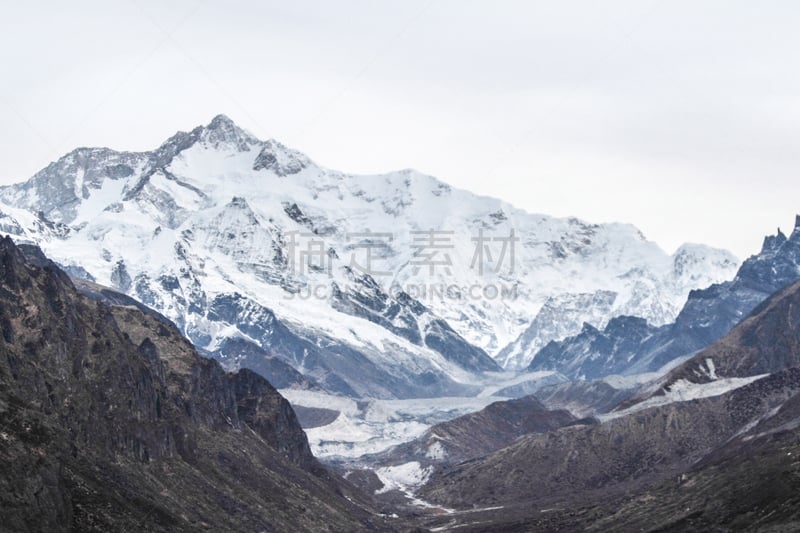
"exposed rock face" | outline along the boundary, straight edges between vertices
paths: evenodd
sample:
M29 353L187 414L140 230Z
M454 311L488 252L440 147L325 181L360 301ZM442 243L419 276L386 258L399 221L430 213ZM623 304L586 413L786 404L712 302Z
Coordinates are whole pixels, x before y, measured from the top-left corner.
M306 438L290 406L265 379L246 369L229 375L215 361L201 358L170 322L155 313L144 313L135 306L111 306L78 293L68 276L31 248L27 257L9 238L0 239L0 467L0 513L5 531L195 531L199 529L242 531L305 529L314 530L354 530L371 528L369 513L341 496L348 486L320 466L312 456Z
M447 322L438 317L420 302L401 291L393 298L382 289L371 276L364 274L359 275L348 267L346 271L351 284L344 291L334 284L332 296L332 307L347 314L365 319L379 325L414 344L428 347L439 353L447 359L468 370L475 371L486 371L499 370L498 364L488 357L484 351L470 344L454 331Z
M285 177L298 173L311 164L310 160L302 154L288 148L274 140L269 140L265 142L263 147L257 156L253 166L254 171L265 169L270 170L280 177Z
M529 368L533 370L555 370L573 378L592 379L615 373L631 374L656 370L680 357L689 356L717 341L773 293L800 279L800 224L788 238L779 230L776 236L766 236L761 252L744 261L733 281L713 285L703 290L693 290L674 323L660 327L649 326L644 320L631 317L622 317L612 320L602 332L590 326L577 335L545 346L536 356Z
M602 331L588 324L584 324L584 328L579 335L560 341L550 341L536 356L530 368L537 370L557 370L572 380L592 379L627 371L638 356L644 344L665 329L651 326L643 319L637 317L621 316L612 319Z

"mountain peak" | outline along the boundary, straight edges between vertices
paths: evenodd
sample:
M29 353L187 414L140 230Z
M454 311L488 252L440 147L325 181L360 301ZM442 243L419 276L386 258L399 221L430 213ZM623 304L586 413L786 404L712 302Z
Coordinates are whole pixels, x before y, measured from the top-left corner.
M234 121L224 114L217 114L211 121L208 125L206 129L213 129L226 128L237 127Z
M785 241L788 240L794 243L798 243L800 240L800 214L796 214L795 219L795 223L793 229L788 238L784 236L783 240ZM779 231L780 234L780 228Z
M761 253L777 250L781 246L787 241L787 238L780 228L777 229L777 234L773 236L771 235L765 236L762 246Z
M234 146L239 152L249 151L252 146L261 144L261 141L236 124L232 119L223 114L219 114L213 118L209 124L202 129L201 139L215 147L225 144Z

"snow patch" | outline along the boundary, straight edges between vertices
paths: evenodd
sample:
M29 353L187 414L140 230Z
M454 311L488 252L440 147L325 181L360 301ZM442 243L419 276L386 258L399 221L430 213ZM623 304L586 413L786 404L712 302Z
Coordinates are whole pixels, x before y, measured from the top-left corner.
M741 378L724 378L710 383L698 384L681 378L667 388L665 395L653 396L642 402L621 411L613 412L597 416L602 422L631 414L646 409L678 402L683 402L698 399L718 396L739 388L768 376L767 374Z
M715 380L719 379L716 373L715 365L713 359L709 357L705 359L707 370L707 375L710 379Z
M425 455L428 458L434 460L441 460L445 459L448 455L446 448L440 440L436 440L428 446Z
M376 494L381 494L393 490L398 490L405 492L418 488L428 480L433 471L433 466L423 468L417 460L400 465L379 468L374 471L383 484L382 488L376 490Z

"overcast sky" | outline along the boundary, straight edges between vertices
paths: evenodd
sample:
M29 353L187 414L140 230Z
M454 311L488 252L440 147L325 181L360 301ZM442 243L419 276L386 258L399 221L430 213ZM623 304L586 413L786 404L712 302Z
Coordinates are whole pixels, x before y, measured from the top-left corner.
M150 150L178 130L188 130L222 112L261 138L273 137L304 152L321 165L345 171L367 173L411 167L477 193L500 197L527 210L561 216L572 215L594 222L629 221L671 253L682 241L701 242L727 248L743 258L757 251L765 234L791 230L800 205L800 5L790 1L658 1L602 2L415 0L395 1L259 1L131 0L118 2L73 0L66 2L5 2L0 23L0 118L0 183L20 182L76 146L103 146L131 150Z

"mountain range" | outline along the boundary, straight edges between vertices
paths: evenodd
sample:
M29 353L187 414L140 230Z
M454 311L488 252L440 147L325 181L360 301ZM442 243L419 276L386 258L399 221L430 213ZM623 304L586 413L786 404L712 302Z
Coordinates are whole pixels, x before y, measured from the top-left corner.
M227 369L249 368L285 386L310 387L355 397L401 398L475 394L475 374L526 367L542 346L580 332L584 322L601 329L616 315L637 315L655 326L673 322L690 291L731 278L739 262L729 253L700 245L684 245L670 257L631 225L591 223L527 213L499 200L476 196L411 170L361 177L323 168L304 155L273 140L261 141L221 115L205 126L178 133L151 152L122 152L104 148L78 148L22 183L0 188L0 229L16 239L37 244L71 275L123 292L168 317L202 351L220 360Z
M779 230L776 235L766 237L760 252L745 260L732 280L691 291L685 304L673 323L656 327L640 317L625 316L615 317L601 330L587 323L579 334L560 340L554 340L537 353L529 367L531 371L550 370L559 372L571 379L594 379L613 374L633 374L657 371L677 360L688 357L718 340L772 294L800 279L800 214L789 238Z
M792 233L766 237L761 251L741 264L727 252L688 244L669 256L629 224L596 224L527 213L500 201L473 195L411 170L362 177L326 169L274 140L261 141L220 115L205 126L178 133L151 152L120 152L104 148L78 148L20 184L0 188L0 232L14 237L0 237L0 466L1 527L16 531L372 530L553 531L793 531L800 525L800 434L800 216Z

